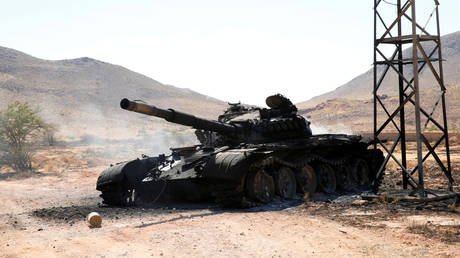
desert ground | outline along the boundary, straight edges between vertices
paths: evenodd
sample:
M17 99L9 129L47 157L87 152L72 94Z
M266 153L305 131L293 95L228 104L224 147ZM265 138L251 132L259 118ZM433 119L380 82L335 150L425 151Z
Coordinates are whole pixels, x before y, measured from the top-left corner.
M455 206L455 199L422 204L385 201L385 199L361 200L357 195L342 197L334 200L316 201L300 199L287 203L275 202L269 205L246 210L223 209L211 203L187 204L176 203L153 207L114 208L102 205L95 187L98 174L111 163L120 161L124 158L104 151L113 146L77 144L70 145L60 144L50 147L43 147L36 155L37 171L31 174L17 174L3 167L0 177L0 257L160 257L248 257L350 257L460 257L460 209ZM399 187L400 175L396 168L390 166L383 187ZM460 182L460 145L456 144L452 151L454 180ZM445 181L435 168L427 168L427 180L435 187L444 187ZM99 212L103 219L101 227L89 227L85 219L86 215L93 211Z

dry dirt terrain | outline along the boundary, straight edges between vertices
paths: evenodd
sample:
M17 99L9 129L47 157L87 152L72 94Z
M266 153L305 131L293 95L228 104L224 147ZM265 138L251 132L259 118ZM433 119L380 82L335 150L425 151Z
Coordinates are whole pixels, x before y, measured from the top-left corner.
M227 257L231 256L282 257L346 257L350 256L363 257L460 257L460 210L454 206L454 200L424 204L390 203L384 200L364 201L354 196L344 197L339 200L317 202L300 200L287 205L278 203L248 210L232 210L222 209L213 204L171 204L161 207L137 208L112 208L103 206L95 188L97 176L107 165L118 160L101 155L90 146L48 147L37 154L38 172L31 176L19 176L3 168L0 179L0 257L144 257L148 256L187 257ZM103 220L101 228L90 228L85 221L85 216L92 211L100 212ZM398 175L389 173L387 178L398 180ZM459 173L455 169L455 179L460 182ZM455 156L454 167L460 159Z

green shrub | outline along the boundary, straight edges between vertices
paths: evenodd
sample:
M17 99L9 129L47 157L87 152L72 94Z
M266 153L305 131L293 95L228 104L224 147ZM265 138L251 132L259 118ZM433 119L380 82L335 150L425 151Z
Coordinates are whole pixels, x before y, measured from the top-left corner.
M0 110L0 139L1 149L3 153L1 162L11 167L18 172L30 171L32 168L32 159L35 149L33 144L41 133L45 126L39 114L39 108L33 108L27 103L22 103L17 101L12 104L8 105L6 109Z

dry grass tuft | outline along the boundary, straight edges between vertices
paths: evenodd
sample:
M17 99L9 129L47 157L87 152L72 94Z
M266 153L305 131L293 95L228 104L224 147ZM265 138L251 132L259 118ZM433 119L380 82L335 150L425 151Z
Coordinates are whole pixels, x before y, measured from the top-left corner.
M435 225L428 222L422 224L413 222L406 228L409 233L419 234L431 239L437 239L443 242L447 243L452 244L460 242L460 226L445 226Z
M398 202L402 199L398 197L392 197L386 194L383 194L378 197L379 198L374 198L372 201L375 203L379 203L387 205L388 204L393 204Z
M435 234L433 230L429 227L428 223L423 223L423 224L412 222L407 228L407 229L410 233L419 234L425 235L427 237L432 238Z
M448 204L448 208L457 213L460 213L460 205L456 203L459 201L457 201L453 203L449 205Z

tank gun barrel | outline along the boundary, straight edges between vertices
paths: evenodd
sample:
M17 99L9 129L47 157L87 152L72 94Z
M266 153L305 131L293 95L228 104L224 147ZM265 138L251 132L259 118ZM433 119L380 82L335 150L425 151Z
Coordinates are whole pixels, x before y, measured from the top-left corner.
M223 134L228 134L235 133L237 129L235 126L201 118L185 113L177 111L173 109L162 109L157 107L136 101L131 101L125 98L120 101L120 107L123 109L148 115L162 118L169 122L175 123L187 126L190 126L196 129L201 129L209 131L217 132Z

